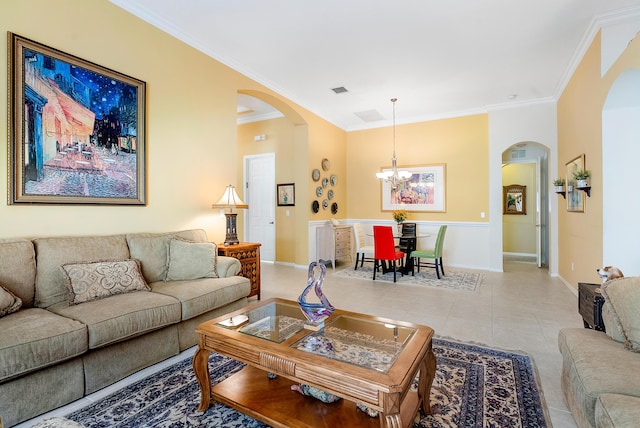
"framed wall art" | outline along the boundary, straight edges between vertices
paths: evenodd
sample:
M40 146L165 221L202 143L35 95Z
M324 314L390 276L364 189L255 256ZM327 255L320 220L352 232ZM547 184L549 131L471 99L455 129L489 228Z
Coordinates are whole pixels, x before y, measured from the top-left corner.
M566 197L567 205L567 212L584 212L585 208L585 197L583 191L578 189L576 186L576 181L573 175L574 172L585 169L585 155L581 154L567 163L566 164L566 173L567 193Z
M390 184L386 180L381 183L381 191L382 211L392 211L398 209L403 209L409 211L436 212L446 212L445 198L446 191L446 164L434 164L430 165L407 167L402 167L401 170L410 172L411 176L408 181L398 186L398 189L392 189ZM391 171L390 167L380 171Z
M526 186L513 184L515 185L503 186L503 214L508 215L526 215Z
M289 183L285 184L277 184L277 206L295 206L295 183Z
M10 136L9 147L11 168L9 204L81 204L146 205L146 155L145 116L146 86L144 82L9 32L10 53Z

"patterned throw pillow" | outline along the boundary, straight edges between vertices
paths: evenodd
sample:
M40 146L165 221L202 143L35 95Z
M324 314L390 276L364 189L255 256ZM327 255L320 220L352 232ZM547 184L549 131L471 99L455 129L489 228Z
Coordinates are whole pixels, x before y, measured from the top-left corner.
M17 311L22 305L22 300L16 296L10 291L0 284L0 317L4 316Z
M193 280L203 278L217 278L216 262L217 248L215 244L211 243L198 243L190 242L179 239L172 239L169 244L168 263L166 281Z
M69 304L77 304L91 301L115 295L144 290L149 291L150 289L141 273L139 261L134 259L119 261L108 261L84 263L70 263L60 266L66 277L66 282L70 293Z

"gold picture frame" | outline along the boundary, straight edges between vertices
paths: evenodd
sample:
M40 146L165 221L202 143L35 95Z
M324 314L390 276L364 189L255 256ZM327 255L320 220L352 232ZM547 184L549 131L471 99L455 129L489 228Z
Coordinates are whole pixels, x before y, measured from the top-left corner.
M514 184L515 185L503 186L503 215L526 215L526 186Z
M142 81L9 32L10 96L9 147L11 170L8 203L13 204L79 204L146 205L146 83Z
M577 212L581 213L585 211L585 197L584 192L576 187L576 181L574 178L573 173L579 170L585 170L585 155L581 154L570 161L566 163L566 181L567 189L566 199L568 212Z

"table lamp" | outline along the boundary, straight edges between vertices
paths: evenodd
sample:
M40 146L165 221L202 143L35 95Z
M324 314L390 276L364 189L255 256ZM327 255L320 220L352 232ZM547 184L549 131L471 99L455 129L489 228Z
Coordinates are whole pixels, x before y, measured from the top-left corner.
M226 218L226 235L224 245L232 245L240 243L237 236L236 219L237 221L237 213L233 212L234 209L247 209L248 205L246 204L239 198L233 185L228 185L225 190L221 198L216 203L212 205L212 209L224 209Z

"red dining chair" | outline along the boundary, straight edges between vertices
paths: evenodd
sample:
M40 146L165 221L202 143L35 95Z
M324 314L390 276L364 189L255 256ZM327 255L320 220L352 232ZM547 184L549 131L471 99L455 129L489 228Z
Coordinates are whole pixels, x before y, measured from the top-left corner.
M373 226L374 238L374 261L373 280L375 280L377 270L381 261L384 268L385 262L391 262L394 275L394 284L396 281L396 261L400 259L402 267L405 253L396 249L393 234L392 226Z

